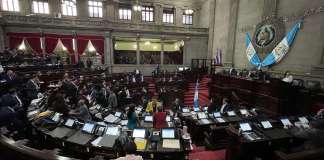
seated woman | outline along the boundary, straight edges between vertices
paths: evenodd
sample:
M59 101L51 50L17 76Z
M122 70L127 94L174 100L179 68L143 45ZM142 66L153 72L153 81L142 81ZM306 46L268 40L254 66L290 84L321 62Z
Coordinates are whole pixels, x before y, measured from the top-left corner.
M133 129L137 126L138 120L135 110L135 105L131 104L127 113L127 115L128 121L127 126L129 129Z
M154 113L153 116L153 124L154 128L158 129L168 127L166 120L166 112L163 112L162 108L160 107L158 107L158 112Z

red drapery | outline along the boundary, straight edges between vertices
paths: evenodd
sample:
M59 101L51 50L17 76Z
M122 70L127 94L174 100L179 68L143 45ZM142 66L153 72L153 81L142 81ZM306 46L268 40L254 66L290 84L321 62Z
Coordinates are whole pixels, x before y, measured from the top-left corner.
M56 47L58 42L58 38L54 37L45 37L45 50L47 54L52 54L55 48Z
M102 65L104 62L104 37L102 36L89 36L83 35L79 35L77 36L78 50L78 54L81 55L83 53L87 46L89 39L98 53L100 54L101 58Z
M12 49L17 49L22 42L24 38L25 38L27 42L33 51L37 54L42 54L41 43L40 38L41 38L39 33L18 33L10 32L6 34L9 38L9 48Z
M72 35L67 35L49 34L45 34L45 45L46 51L48 54L52 53L57 45L57 44L59 40L60 39L62 43L66 48L71 58L71 62L74 64L76 61L74 54L73 45L73 39Z

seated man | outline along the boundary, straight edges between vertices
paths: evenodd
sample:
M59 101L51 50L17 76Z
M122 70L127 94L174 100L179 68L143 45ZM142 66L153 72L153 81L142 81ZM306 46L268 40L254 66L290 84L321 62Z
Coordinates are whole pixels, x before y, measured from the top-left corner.
M158 112L154 113L153 116L153 124L154 128L158 129L168 127L166 120L166 112L163 112L162 108L160 107L158 107Z
M80 99L76 109L71 111L69 114L70 115L77 117L79 119L80 119L85 122L88 121L92 120L90 113L86 104L85 105L85 101L84 99Z
M222 106L220 110L221 113L225 113L229 111L232 111L233 109L230 104L230 102L228 98L223 98L223 102Z
M179 98L176 98L174 102L172 104L172 108L171 108L173 113L176 113L181 110L182 106L180 103L180 102Z
M210 99L210 104L208 106L208 110L207 108L208 113L212 113L218 111L216 110L220 110L219 109L213 98Z

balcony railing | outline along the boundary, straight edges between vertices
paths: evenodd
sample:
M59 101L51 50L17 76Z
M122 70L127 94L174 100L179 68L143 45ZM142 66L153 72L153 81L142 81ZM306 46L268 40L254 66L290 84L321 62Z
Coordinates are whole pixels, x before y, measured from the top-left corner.
M86 28L106 30L122 31L127 32L134 32L139 33L143 32L145 33L174 34L191 35L204 36L208 36L208 28L178 27L180 26L168 26L153 24L145 24L141 23L139 24L129 23L115 22L111 22L107 20L89 19L62 18L58 18L38 16L32 16L12 15L2 15L0 19L1 19L0 25L3 24L10 26L11 25L22 25L25 27L35 27L33 26L48 28L55 27L82 28Z

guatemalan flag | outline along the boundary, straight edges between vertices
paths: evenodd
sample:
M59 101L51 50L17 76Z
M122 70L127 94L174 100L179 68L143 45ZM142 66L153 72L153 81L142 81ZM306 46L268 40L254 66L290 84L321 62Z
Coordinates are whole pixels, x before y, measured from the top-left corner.
M199 108L199 92L198 87L199 89L199 81L197 80L195 88L194 99L194 108Z
M268 66L272 64L277 63L287 54L295 38L295 37L301 26L301 22L297 22L289 32L284 38L262 62L262 66Z
M221 63L222 55L222 50L219 48L217 48L215 58L215 63L216 65L220 65L222 62Z

